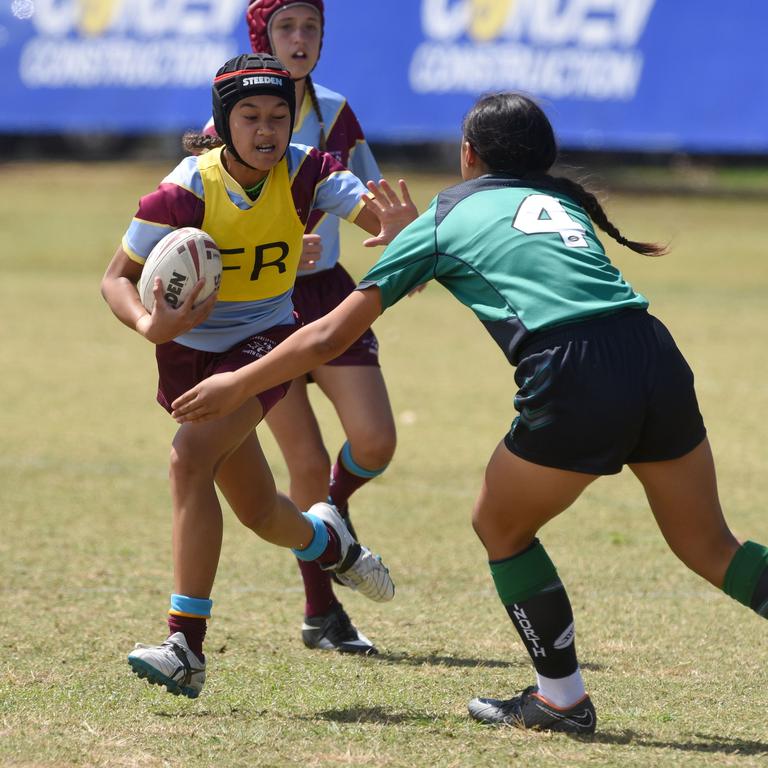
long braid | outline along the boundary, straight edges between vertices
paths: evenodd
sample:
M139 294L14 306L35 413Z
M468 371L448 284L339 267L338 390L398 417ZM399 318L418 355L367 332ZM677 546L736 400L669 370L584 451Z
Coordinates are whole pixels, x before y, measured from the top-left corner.
M223 142L217 135L197 132L186 132L182 138L182 146L189 154L198 155L215 148L223 145Z
M597 198L578 183L565 177L552 177L549 172L557 158L557 146L551 123L540 107L524 95L510 92L502 92L482 97L465 117L462 127L465 139L489 170L502 172L530 182L532 187L561 192L581 205L596 225L620 244L642 255L659 256L667 252L666 246L627 239L608 218Z
M312 106L318 120L320 129L320 135L318 145L318 149L325 151L327 147L324 120L321 111L319 101L310 75L306 75L305 84L308 95L309 94Z
M523 178L531 181L536 188L543 188L562 193L570 197L583 207L595 224L618 243L642 255L651 256L660 256L667 253L667 248L660 244L629 240L620 231L609 219L602 206L594 194L588 191L577 182L565 177L554 177L548 174L525 174Z

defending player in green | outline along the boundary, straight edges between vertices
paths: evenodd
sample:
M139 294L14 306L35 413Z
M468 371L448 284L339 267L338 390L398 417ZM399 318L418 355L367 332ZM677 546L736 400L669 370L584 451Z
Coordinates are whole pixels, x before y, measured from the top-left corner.
M768 549L758 543L738 541L727 527L719 502L712 455L694 389L692 372L665 326L647 311L648 301L631 287L609 260L593 229L593 223L622 245L645 256L662 255L663 247L627 239L612 223L595 197L575 182L550 175L558 151L550 122L537 104L518 94L502 93L481 98L464 120L460 167L465 182L440 192L424 214L398 235L351 296L327 316L305 327L263 358L235 372L209 378L173 402L173 416L182 423L218 418L263 390L332 358L413 287L434 278L477 315L515 369L517 418L490 458L473 515L473 526L486 549L496 589L536 668L536 684L509 699L475 698L469 704L470 715L481 722L584 734L593 733L597 718L578 665L572 609L566 590L537 534L543 525L569 507L598 476L617 473L626 464L642 483L655 518L670 548L689 568L762 616L768 615ZM400 204L392 192L369 184L374 199L367 204L381 212Z

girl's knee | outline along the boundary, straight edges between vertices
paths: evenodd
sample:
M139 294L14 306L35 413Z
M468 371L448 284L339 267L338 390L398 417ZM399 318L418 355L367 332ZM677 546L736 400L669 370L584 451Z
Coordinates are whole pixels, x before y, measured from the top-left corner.
M472 526L476 534L488 552L492 553L492 559L511 556L523 550L530 545L538 532L532 528L530 522L522 519L509 509L500 509L486 503L481 498L475 504L472 515Z
M687 537L684 541L670 542L670 547L679 560L695 573L716 586L720 586L723 577L740 543L727 528L726 528L706 535L700 534Z
M169 465L169 477L179 479L194 476L204 471L204 464L198 461L194 451L190 450L189 446L174 442L170 450ZM212 475L212 470L207 473Z
M368 432L366 434L351 437L349 443L352 456L355 462L366 469L375 470L386 467L392 459L396 446L396 434L394 430L382 429Z

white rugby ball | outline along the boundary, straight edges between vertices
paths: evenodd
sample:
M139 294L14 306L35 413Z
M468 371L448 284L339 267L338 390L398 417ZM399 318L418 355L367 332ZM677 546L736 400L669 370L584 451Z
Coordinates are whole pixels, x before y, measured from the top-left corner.
M165 301L174 308L179 307L186 299L199 279L205 279L205 284L196 300L195 305L199 304L218 288L221 280L222 268L220 251L212 238L202 230L191 227L185 227L176 230L163 237L154 247L146 260L139 281L138 290L141 301L147 310L152 311L154 303L153 287L155 276L162 280Z

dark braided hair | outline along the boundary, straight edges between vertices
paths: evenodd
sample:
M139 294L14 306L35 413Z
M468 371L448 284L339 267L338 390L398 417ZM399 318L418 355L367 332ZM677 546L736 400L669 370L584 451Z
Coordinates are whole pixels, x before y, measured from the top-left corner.
M620 244L642 255L658 256L666 253L666 248L659 244L630 240L610 221L597 198L577 182L567 178L551 176L550 171L557 157L557 145L550 121L538 105L527 97L517 93L504 92L482 96L466 116L462 125L464 137L489 170L513 175L537 188L561 193L571 198L585 210L597 226Z
M321 111L319 102L311 76L307 74L305 81L306 91L310 97L311 103L319 124L320 132L318 147L321 151L325 151L327 146L325 128L323 117Z
M223 142L217 134L194 132L191 131L184 134L182 138L182 146L187 153L194 155L199 155L207 151L223 145Z

